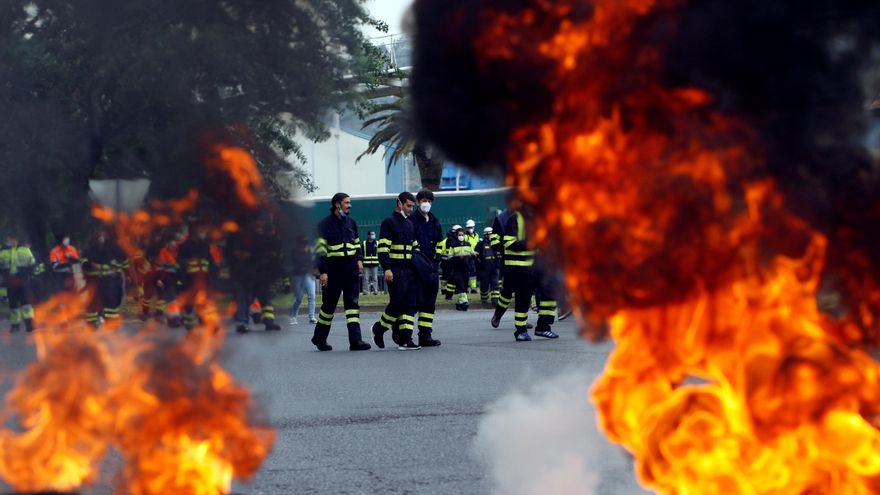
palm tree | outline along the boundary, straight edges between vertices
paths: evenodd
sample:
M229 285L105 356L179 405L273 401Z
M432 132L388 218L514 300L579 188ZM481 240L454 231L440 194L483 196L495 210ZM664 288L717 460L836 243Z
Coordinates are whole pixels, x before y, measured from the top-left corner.
M403 96L389 103L379 104L371 107L362 128L367 128L374 124L378 126L378 130L369 141L366 151L359 156L358 160L366 155L376 153L381 146L385 146L384 156L391 159L387 162L389 171L391 165L407 155L412 154L420 173L422 187L434 191L439 190L441 174L444 162L435 149L418 138L415 133L415 125L410 106L408 96Z

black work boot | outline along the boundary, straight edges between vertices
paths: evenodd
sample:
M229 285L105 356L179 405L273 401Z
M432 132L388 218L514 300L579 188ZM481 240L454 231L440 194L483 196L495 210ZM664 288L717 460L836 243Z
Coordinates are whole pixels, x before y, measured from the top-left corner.
M33 319L29 318L24 320L26 332L33 332L34 328L34 324Z
M427 332L419 332L419 347L436 347L441 345L441 342L439 340L433 339L431 333Z
M357 329L358 330L349 330L350 351L362 351L371 349L371 345L367 343L362 340L361 330Z
M311 341L316 347L320 351L331 351L332 347L327 342L327 338L329 335L329 328L323 328L316 326L313 337L312 337Z
M385 329L379 322L375 322L372 327L373 338L374 342L379 349L384 349L385 345L384 340L384 335Z

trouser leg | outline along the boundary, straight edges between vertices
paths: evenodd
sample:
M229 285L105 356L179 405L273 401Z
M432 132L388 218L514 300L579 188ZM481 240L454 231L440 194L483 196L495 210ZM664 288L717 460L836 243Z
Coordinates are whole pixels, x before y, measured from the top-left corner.
M14 330L19 330L22 319L22 291L20 286L9 284L6 285L7 291L7 297L10 310L10 317L11 329Z
M517 332L522 332L527 330L528 312L531 304L531 300L533 292L533 280L531 274L518 273L513 273L507 274L515 294L515 326Z
M305 294L304 280L305 276L297 275L295 276L291 276L291 286L293 298L293 302L288 315L293 318L297 316Z
M235 320L238 325L247 325L249 322L249 307L251 296L244 281L240 280L235 280L233 283L233 293L236 305Z
M311 276L306 276L304 282L304 287L308 300L307 306L308 310L308 315L311 321L316 319L316 280Z
M386 330L390 329L397 323L399 342L406 343L412 339L416 306L417 287L415 287L415 277L411 269L407 267L393 267L392 272L395 280L388 284L390 295L390 301L379 321L380 325Z
M343 280L331 273L328 276L328 284L322 288L322 304L318 315L317 322L314 331L313 342L318 342L326 345L326 340L329 335L330 329L337 304L343 289Z
M346 322L350 344L361 342L362 338L360 323L359 296L358 287L358 279L355 273L343 280L342 295L343 293L343 302L346 318Z
M269 281L266 278L258 282L255 293L255 297L260 304L262 321L268 328L274 325L276 316L274 306L271 301L271 290Z
M89 277L87 280L87 291L89 295L89 301L87 305L85 316L86 321L89 325L98 326L101 309L100 280L96 277Z
M107 321L118 321L121 316L122 304L122 282L120 274L115 276L101 277L99 284L99 289L104 316Z
M436 300L439 289L439 278L435 277L431 281L420 283L419 297L417 302L418 334L420 342L425 342L431 339L433 330L433 324L436 308Z
M508 308L512 300L513 296L512 284L508 283L500 290L498 302L496 306L495 313L496 318L500 319L504 314Z
M499 273L497 269L492 269L488 275L490 301L494 304L497 303L498 299L500 295L499 284Z

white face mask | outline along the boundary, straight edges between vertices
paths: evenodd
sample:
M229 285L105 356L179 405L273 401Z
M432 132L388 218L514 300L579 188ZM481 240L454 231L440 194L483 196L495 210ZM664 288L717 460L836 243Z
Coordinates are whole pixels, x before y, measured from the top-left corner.
M65 246L68 246L70 244L70 240L69 238L65 238L62 240L62 244Z
M429 213L431 209L432 203L428 201L427 201L425 202L424 202L419 205L420 209L423 213Z
M465 238L463 235L459 235L458 237L458 241L461 242L462 242L466 239Z

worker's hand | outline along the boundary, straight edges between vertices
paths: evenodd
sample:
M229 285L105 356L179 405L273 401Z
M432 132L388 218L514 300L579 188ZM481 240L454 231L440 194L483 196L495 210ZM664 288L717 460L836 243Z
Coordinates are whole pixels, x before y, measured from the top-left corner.
M358 271L359 273L363 273L363 262L360 260L358 260L357 263L358 267Z
M394 278L393 273L391 270L385 270L384 275L385 282L392 283Z
M322 273L319 277L319 281L321 286L324 287L327 285L328 281L328 276L326 273Z

